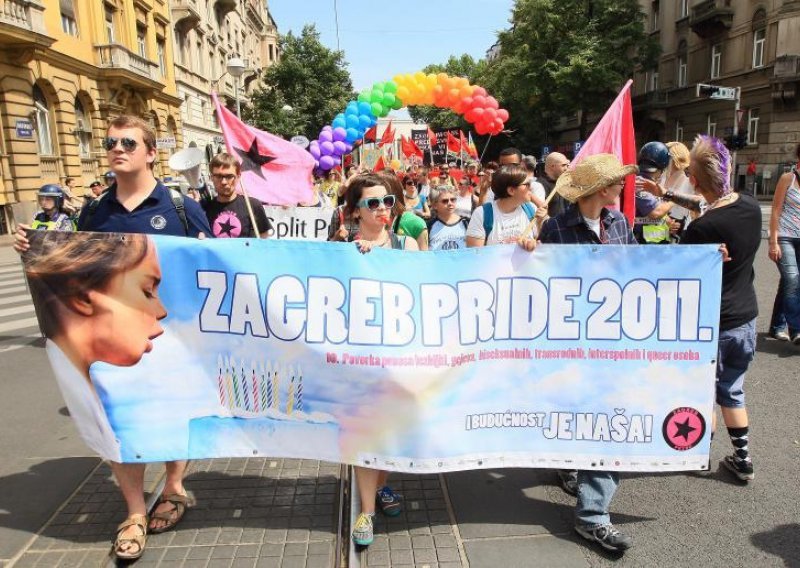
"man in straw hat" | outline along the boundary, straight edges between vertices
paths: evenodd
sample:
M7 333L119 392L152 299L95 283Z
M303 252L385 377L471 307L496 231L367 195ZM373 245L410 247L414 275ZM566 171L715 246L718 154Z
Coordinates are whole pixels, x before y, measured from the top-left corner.
M545 243L570 244L636 244L628 220L617 210L609 209L620 195L626 176L636 173L638 169L635 165L624 166L613 154L599 154L588 157L573 169L565 172L558 177L555 188L560 195L574 206L546 221L541 229L540 242ZM575 531L585 539L596 542L609 551L622 552L632 546L632 539L614 527L610 520L609 506L619 484L619 477L616 472L600 471L579 471L559 470L558 475L560 484L564 490L577 497Z

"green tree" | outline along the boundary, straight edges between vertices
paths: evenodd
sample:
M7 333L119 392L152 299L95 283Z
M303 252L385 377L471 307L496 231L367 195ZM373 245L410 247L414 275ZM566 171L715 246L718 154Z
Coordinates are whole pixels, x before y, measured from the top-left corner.
M580 139L586 139L588 114L604 111L639 64L648 69L655 65L661 47L644 31L645 18L638 0L516 0L510 29L499 33L500 56L486 67L482 79L486 86L510 113L509 128L518 130L514 138L521 145L534 145L546 141L549 120L580 111Z
M342 51L330 50L321 44L318 33L313 25L306 25L299 36L289 33L280 37L280 60L266 69L258 89L252 94L250 105L243 111L244 119L256 127L286 138L300 134L314 140L324 125L329 123L337 113L342 112L348 101L355 97L349 72Z
M472 84L481 76L486 65L484 60L476 60L468 54L464 54L459 57L451 56L445 64L431 64L421 70L426 74L443 72L453 76L467 77ZM448 109L443 109L432 106L416 106L408 109L413 120L428 124L433 128L464 128L468 125L462 118Z

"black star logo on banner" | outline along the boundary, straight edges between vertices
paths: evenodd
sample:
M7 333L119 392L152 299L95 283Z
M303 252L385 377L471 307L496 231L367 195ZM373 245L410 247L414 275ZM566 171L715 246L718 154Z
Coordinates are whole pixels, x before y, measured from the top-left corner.
M684 423L674 422L677 429L675 436L676 438L679 436L683 437L688 443L688 438L691 433L697 429L689 425L689 418L687 418Z
M247 151L239 148L234 148L242 160L241 167L242 172L252 171L264 179L265 179L262 171L262 167L277 158L272 156L261 154L258 149L257 138L254 139L250 147Z
M230 222L229 220L225 220L224 222L220 223L220 234L224 233L228 235L229 237L232 236L232 232L234 228L234 227Z

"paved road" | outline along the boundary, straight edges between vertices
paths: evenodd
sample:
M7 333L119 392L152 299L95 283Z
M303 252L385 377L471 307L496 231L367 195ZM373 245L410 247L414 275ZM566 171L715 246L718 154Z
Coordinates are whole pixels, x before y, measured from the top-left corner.
M635 538L635 548L619 560L578 542L571 530L573 500L554 485L551 471L517 469L452 473L444 476L397 476L397 483L407 495L407 510L398 520L378 520L378 537L369 551L354 558L362 566L494 567L561 566L800 566L800 468L800 434L796 408L800 407L800 349L764 337L777 283L777 271L761 248L756 267L760 311L758 355L747 382L748 403L752 417L751 447L756 465L756 481L745 487L720 470L707 479L691 475L626 475L612 507L612 519ZM16 258L10 248L0 246L0 418L0 559L0 566L16 558L16 566L104 565L107 553L109 528L123 517L105 466L86 452L68 417L46 361ZM188 523L172 536L155 538L141 565L180 566L323 566L334 557L335 517L329 509L338 475L335 467L292 460L215 460L198 462L188 486L201 494L203 507L189 513ZM713 443L714 465L730 448L722 434ZM222 483L232 498L212 493Z

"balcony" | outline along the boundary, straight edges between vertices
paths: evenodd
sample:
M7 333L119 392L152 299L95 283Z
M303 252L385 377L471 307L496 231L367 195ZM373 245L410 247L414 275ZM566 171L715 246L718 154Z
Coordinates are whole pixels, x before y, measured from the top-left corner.
M800 79L800 55L793 55L785 54L777 57L774 64L773 75L774 80L779 81L792 81Z
M98 66L103 70L103 74L106 78L119 79L133 87L155 89L159 90L164 87L161 82L162 77L157 64L130 51L122 45L116 44L95 45L95 50L98 61Z
M632 105L634 110L646 110L665 109L669 103L669 97L667 91L664 89L659 89L634 96L632 99Z
M171 9L172 20L176 29L184 33L197 28L200 24L201 20L201 16L197 7L196 0L172 0Z
M254 0L246 0L246 8L247 14L256 27L257 30L262 30L265 28L264 9L264 5Z
M713 38L721 33L730 29L733 21L734 10L730 5L732 0L705 0L692 8L689 24L692 30L700 37L706 39Z
M37 46L48 47L56 40L47 36L44 20L44 6L37 1L31 0L0 0L0 45L4 46L31 47Z
M214 5L217 12L220 18L224 17L226 15L230 12L236 9L237 4L237 0L216 0Z

